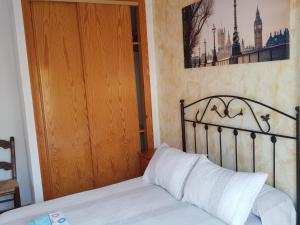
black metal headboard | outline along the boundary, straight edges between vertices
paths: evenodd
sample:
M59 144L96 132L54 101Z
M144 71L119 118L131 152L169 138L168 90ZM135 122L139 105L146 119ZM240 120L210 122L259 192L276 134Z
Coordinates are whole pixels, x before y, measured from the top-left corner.
M222 167L223 161L222 136L223 129L233 130L233 132L235 143L235 167L238 172L238 148L237 139L240 132L245 132L250 134L252 141L253 172L257 171L256 170L255 160L256 156L256 149L255 147L257 135L262 135L269 136L273 147L273 186L276 187L276 148L277 138L281 138L295 140L296 158L296 167L297 169L296 174L297 196L296 200L297 208L297 225L300 225L300 217L298 216L300 213L300 118L299 120L300 107L296 106L296 113L294 117L284 112L258 101L243 97L230 95L215 95L217 96L212 96L201 99L187 105L185 105L185 100L180 100L181 119L182 137L182 145L184 153L187 149L186 138L186 124L189 123L193 126L194 151L197 153L197 140L196 129L197 125L203 125L206 139L206 153L209 157L209 137L208 133L209 127L216 127L219 134L219 142L220 164ZM223 125L219 123L204 122L204 118L209 111L215 113L222 119L227 118L231 119L245 115L242 106L246 106L250 112L250 116L251 116L256 125L257 129L250 129L243 127L239 127L227 125ZM281 133L272 132L270 122L271 114L275 112L286 118L286 121L292 121L296 128L296 134L289 135ZM202 113L199 109L195 114L193 119L186 118L187 109L201 102L207 102ZM269 112L268 114L264 114L258 117L253 108L254 104L261 107ZM242 109L235 113L232 113L230 109L232 103L239 101ZM216 104L212 104L212 99L217 101L221 104L222 108L221 110Z

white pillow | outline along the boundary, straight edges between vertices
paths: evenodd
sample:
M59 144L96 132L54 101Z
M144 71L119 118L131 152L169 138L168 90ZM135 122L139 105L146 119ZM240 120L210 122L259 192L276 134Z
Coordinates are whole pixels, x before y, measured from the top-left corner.
M256 198L264 184L267 178L267 174L257 173L247 173L235 172L221 167L209 161L206 157L202 155L191 172L186 182L184 193L183 201L193 204L197 206L230 225L243 225L246 221Z
M296 213L294 205L292 201L288 196L288 195L268 185L264 185L255 202L252 209L252 213L257 216L260 217L263 225L296 225Z
M178 149L172 148L165 144L163 144L156 150L154 155L151 160L144 174L143 179L150 183L160 186L166 190L177 199L180 200L182 199L183 191L183 187L185 183L186 179L195 163L199 159L199 155L185 153Z

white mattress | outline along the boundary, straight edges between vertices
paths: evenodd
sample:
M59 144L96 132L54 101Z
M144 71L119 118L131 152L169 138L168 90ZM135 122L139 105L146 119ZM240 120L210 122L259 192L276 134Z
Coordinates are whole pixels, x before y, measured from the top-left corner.
M33 220L48 213L58 211L62 211L71 225L225 225L224 223L208 214L202 210L189 204L178 201L161 188L157 186L146 184L140 177L132 180L127 181L114 185L53 200L17 209L0 215L0 225L26 225ZM261 225L260 219L251 214L246 225Z

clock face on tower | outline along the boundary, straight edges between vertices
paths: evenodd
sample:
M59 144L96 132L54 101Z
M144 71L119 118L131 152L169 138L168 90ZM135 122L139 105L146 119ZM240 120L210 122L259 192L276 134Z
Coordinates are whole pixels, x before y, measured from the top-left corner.
M255 25L255 30L261 30L262 29L262 25L260 23L259 25Z

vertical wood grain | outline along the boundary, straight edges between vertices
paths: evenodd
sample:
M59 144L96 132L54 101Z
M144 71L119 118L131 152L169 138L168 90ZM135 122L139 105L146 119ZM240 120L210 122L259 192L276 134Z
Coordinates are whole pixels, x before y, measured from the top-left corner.
M45 149L39 149L39 151L46 151L47 159L47 165L49 170L47 175L51 177L51 188L52 192L48 199L62 196L93 188L93 180L92 165L86 104L85 93L79 35L76 4L40 2L32 2L33 25L34 29L40 88L44 114L44 122L47 145Z
M92 148L93 154L95 182L97 187L103 186L129 179L140 175L139 157L140 147L137 98L134 69L130 9L128 6L105 5L95 4L87 4L79 3L78 7L80 23L86 85Z
M41 55L37 55L41 50L37 51L37 47L35 41L34 28L33 17L33 7L31 7L32 2L29 0L22 0L22 4L25 30L26 41L31 83L35 117L35 120L37 132L37 138L40 161L43 186L44 197L46 200L67 194L91 188L92 184L90 176L92 172L87 173L88 177L87 187L83 187L78 189L74 190L74 186L65 192L61 190L65 187L60 187L55 183L60 183L61 174L57 180L56 173L60 173L55 167L57 166L56 161L53 165L52 151L48 144L48 134L47 129L49 125L49 121L47 119L44 103L44 95L39 72L41 65L40 59ZM139 3L139 22L140 42L142 69L143 83L142 81L144 100L144 108L146 116L145 120L146 128L145 126L147 141L147 147L150 148L153 146L153 141L151 107L150 84L149 77L147 46L145 10L144 0L133 0ZM129 171L128 173L119 175L120 179L111 179L111 181L105 183L97 184L97 186L102 186L106 184L113 183L124 179L125 176L131 177ZM51 25L53 34L56 34L57 30L56 28L61 26L61 24ZM87 172L92 163L87 159L84 164L88 167ZM111 166L107 166L104 168L118 169L114 167L115 162L110 162ZM71 36L71 41L77 42L76 35L70 35L68 38ZM75 63L71 60L74 67L78 67L82 70L80 63ZM95 171L103 172L99 164L95 167ZM131 155L125 152L122 156L128 160ZM78 48L75 46L75 53L73 57L80 56L78 53ZM76 27L68 25L68 29L76 30ZM63 182L71 183L75 180L69 181L68 179ZM52 54L53 59L56 57L56 53ZM71 12L71 18L74 18L74 14ZM127 33L127 38L129 38L129 33ZM63 34L58 34L61 38ZM72 160L72 155L68 160ZM67 4L61 4L65 7ZM47 36L41 35L47 39ZM46 53L42 58L47 56ZM63 29L59 29L63 33ZM75 134L73 138L77 138ZM108 175L113 177L113 174ZM49 41L45 39L44 42ZM42 17L44 15L38 15ZM65 113L69 113L67 110ZM83 124L87 124L84 121ZM124 138L127 135L123 135ZM61 23L62 21L56 23ZM71 34L67 31L65 32ZM55 129L51 132L53 133ZM83 135L84 132L80 134ZM77 184L77 179L75 183Z
M22 7L24 23L26 41L28 61L29 63L29 70L31 86L33 102L35 122L37 138L38 149L44 149L39 152L39 157L43 188L44 200L50 199L52 193L51 176L49 176L50 172L48 162L47 148L46 137L44 126L44 113L42 104L42 100L40 90L39 76L38 71L38 67L36 55L36 49L34 40L33 23L32 18L31 5L30 0L22 0Z

